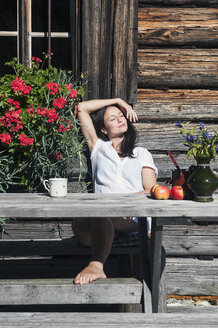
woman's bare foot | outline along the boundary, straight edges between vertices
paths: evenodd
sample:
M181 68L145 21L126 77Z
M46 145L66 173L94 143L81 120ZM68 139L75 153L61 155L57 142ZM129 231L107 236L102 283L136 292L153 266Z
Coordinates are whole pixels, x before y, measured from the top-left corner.
M88 266L79 273L74 280L74 284L81 284L79 285L87 284L95 280L102 278L106 278L106 276L103 270L103 265L101 262L95 261L91 261Z

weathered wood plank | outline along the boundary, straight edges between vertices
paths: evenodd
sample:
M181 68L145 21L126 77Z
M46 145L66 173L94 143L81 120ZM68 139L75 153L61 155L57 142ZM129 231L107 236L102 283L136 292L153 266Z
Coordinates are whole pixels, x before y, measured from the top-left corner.
M147 195L135 193L121 194L80 194L82 193L69 194L63 198L54 198L50 197L46 194L17 194L10 193L6 194L2 194L0 200L0 217L17 217L26 218L30 217L35 218L63 218L80 217L112 217L133 216L144 217L148 216L155 217L162 217L167 219L177 217L193 217L193 218L201 216L203 220L212 221L216 222L218 210L218 195L214 194L214 202L209 203L200 203L187 200L178 201L169 199L165 201L152 199ZM210 211L207 210L209 205ZM124 203L124 206L119 205Z
M169 122L169 120L192 121L196 120L205 121L212 121L215 123L218 119L218 90L200 89L186 89L174 90L172 89L168 90L146 89L138 89L138 102L133 107L136 111L140 122L141 121L162 121Z
M140 88L145 88L152 87L159 88L163 87L176 88L213 88L218 82L218 73L217 69L218 57L218 49L165 49L154 48L150 49L138 49L138 84Z
M214 8L194 8L182 8L151 7L147 8L139 8L138 17L138 40L140 46L180 46L184 45L189 46L194 46L202 47L200 46L214 47L218 44L218 40L217 36L218 32L218 23L217 19L218 9Z
M101 1L100 24L98 33L100 33L100 49L95 49L95 52L99 51L100 60L99 61L99 83L98 87L99 91L99 97L104 99L105 98L111 98L112 91L111 86L111 68L113 64L111 53L112 53L113 44L114 40L113 41L114 36L112 32L114 23L114 11L115 1L114 0L110 1ZM89 71L93 70L92 69L92 64L93 63L89 62ZM95 98L90 94L88 99ZM91 15L89 19L94 19Z
M137 101L137 33L138 13L137 15L138 0L132 0L128 1L114 0L111 1L92 0L83 2L82 9L82 72L86 73L88 82L86 86L85 99L120 97L132 103Z
M173 5L190 6L196 7L197 6L204 6L202 7L214 6L218 5L218 1L216 0L139 0L139 7L150 5L154 5L169 6Z
M142 283L133 278L127 278L121 279L100 279L88 285L73 285L73 279L29 279L0 280L0 305L48 304L117 304L140 303L142 294Z
M53 327L61 327L65 328L76 327L83 327L87 326L92 328L95 327L118 327L122 328L127 327L138 327L167 328L182 328L186 327L191 328L197 327L201 328L205 327L210 328L217 326L217 313L210 313L210 315L202 313L188 313L185 315L182 313L163 313L159 314L129 313L81 313L77 312L71 313L56 313L52 312L41 313L31 312L27 313L17 312L0 312L0 324L9 328L16 327L33 328L40 327L44 328Z
M86 97L99 98L99 69L100 55L99 51L100 47L100 25L101 1L94 1L90 0L83 3L82 10L82 41L81 45L82 55L81 63L82 67L82 72L87 72L88 83L85 88L86 92Z
M151 122L152 123L136 123L135 125L138 131L139 135L139 140L138 144L143 147L145 147L149 150L156 151L166 151L166 150L187 152L187 147L183 145L186 139L179 134L180 130L179 128L175 126L175 122L156 122L155 124ZM209 133L213 133L214 129L216 132L218 129L218 125L209 123L207 125ZM192 128L197 124L191 123L189 128Z
M138 7L138 0L131 0L127 1L117 0L115 8L114 29L113 59L112 86L112 97L119 97L125 100L130 103L135 103L137 100L137 44L138 46L137 37L138 13L137 11Z
M164 229L163 239L163 243L167 256L192 256L207 255L218 256L218 225L199 226L193 225L195 226L165 226Z
M168 294L189 295L218 295L218 278L217 274L218 270L218 259L216 258L211 261L207 261L195 259L187 258L167 258L166 279L166 286Z

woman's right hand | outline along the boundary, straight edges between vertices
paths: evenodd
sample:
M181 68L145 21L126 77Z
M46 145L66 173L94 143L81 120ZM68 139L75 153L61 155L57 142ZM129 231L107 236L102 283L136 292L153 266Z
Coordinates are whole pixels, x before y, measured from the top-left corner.
M117 103L120 108L124 113L130 122L134 122L138 121L138 118L136 113L133 109L132 106L131 106L123 100L119 98L118 99Z

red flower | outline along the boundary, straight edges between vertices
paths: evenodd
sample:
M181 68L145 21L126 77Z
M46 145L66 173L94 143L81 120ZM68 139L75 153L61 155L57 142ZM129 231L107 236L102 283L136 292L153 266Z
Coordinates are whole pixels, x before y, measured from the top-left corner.
M29 115L34 113L35 111L31 106L30 104L28 108L27 107L27 112Z
M49 119L48 120L49 124L50 122L54 122L58 117L55 109L48 109L50 110L46 110L46 115L47 115Z
M20 107L20 103L17 101L12 100L14 99L8 98L8 102L12 107L14 104L15 109L19 109Z
M18 78L17 76L16 79L10 84L12 89L13 89L14 92L18 92L21 95L30 94L31 88L31 87L26 85L23 80Z
M43 61L39 58L37 57L36 56L35 61L41 63Z
M40 63L41 62L43 61L39 58L37 57L31 57L31 61L35 61Z
M57 99L53 101L53 106L59 109L62 109L66 103L66 99L64 97L61 97L57 98Z
M53 56L53 54L49 49L47 53L49 54L47 55Z
M56 158L57 160L61 160L62 158L62 153L58 151L57 154L52 155L55 157L53 158Z
M21 134L19 137L20 142L21 146L32 145L34 141L34 139L32 138L28 138L25 134Z
M11 129L12 132L18 132L19 129L23 129L23 125L20 119L20 115L21 111L20 109L16 111L11 111L7 113L6 112L4 117L3 115L1 119L0 118L0 123L4 126L9 129Z
M2 100L5 96L5 95L4 93L1 97Z
M72 129L73 127L73 122L70 122L70 127L69 125L68 129Z
M53 95L59 91L59 84L50 82L50 83L45 84L46 87L50 90L50 94Z
M0 141L3 143L10 144L11 140L12 139L10 134L7 132L4 134L0 134Z
M47 109L46 108L42 109L43 108L37 108L36 110L38 115L42 115L40 116L45 117L46 113L47 113Z
M65 133L67 129L67 127L63 125L60 125L60 129L59 127L58 131L61 132Z
M70 91L68 96L72 99L77 97L77 92L78 94L77 90L76 90L72 88L72 84L65 85L65 87Z

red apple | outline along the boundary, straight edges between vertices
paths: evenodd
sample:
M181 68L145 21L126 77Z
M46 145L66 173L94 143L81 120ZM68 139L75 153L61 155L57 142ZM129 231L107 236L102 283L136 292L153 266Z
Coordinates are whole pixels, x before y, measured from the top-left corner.
M170 195L170 191L168 187L167 186L163 186L159 185L155 188L154 193L154 198L160 200L164 200L168 199Z
M154 184L150 190L150 194L152 197L153 199L154 197L154 192L157 186L159 186L159 184L155 184L155 186Z
M171 199L176 200L180 200L184 199L185 193L184 195L184 190L182 186L173 186L171 189L170 193Z

